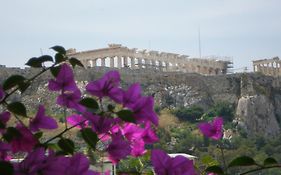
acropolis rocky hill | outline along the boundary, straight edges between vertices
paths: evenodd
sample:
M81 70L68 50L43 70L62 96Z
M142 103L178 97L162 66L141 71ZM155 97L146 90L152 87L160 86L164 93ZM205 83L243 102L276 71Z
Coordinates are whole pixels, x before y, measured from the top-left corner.
M163 52L131 49L118 44L112 44L106 48L77 52L75 48L67 51L68 57L76 57L85 65L85 69L79 68L75 70L76 77L79 86L83 89L86 83L98 78L107 71L112 70L118 70L122 76L122 85L126 87L135 82L140 82L143 88L145 94L154 96L157 106L170 108L179 107L188 107L194 105L198 105L206 110L215 103L224 101L232 103L236 108L236 124L246 129L249 134L255 134L267 136L274 136L280 133L281 119L281 80L278 75L281 62L276 58L269 60L259 60L254 63L254 71L260 71L253 73L227 74L228 70L231 66L232 62L228 60L223 60L218 58L212 59L208 59L190 58L189 56ZM35 81L32 87L23 94L23 102L33 111L35 106L39 103L47 104L53 112L60 113L57 107L53 105L56 95L47 91L47 80L53 77L49 74L45 74ZM30 77L40 70L32 68L21 69L19 68L7 68L1 65L0 70L0 82L2 82L8 77L13 74L18 74ZM16 100L21 97L18 94L11 99ZM269 75L274 76L266 76L261 73Z
M165 72L154 69L145 69L145 71L139 69L121 68L123 69L114 68L120 71L122 78L122 85L125 87L134 82L140 82L143 88L144 93L155 97L156 103L158 106L171 108L183 106L187 107L196 104L201 106L206 109L216 102L222 101L226 101L230 102L236 106L236 121L250 133L253 133L266 136L274 136L280 133L281 109L281 82L280 78L276 77L265 76L257 73L249 73L233 74L210 76L201 75L196 73L172 72ZM45 74L33 83L35 84L23 94L23 101L29 107L31 111L34 110L34 106L40 102L49 106L51 111L60 113L57 107L52 105L55 99L55 94L47 91L47 79L52 77L50 74ZM104 67L95 67L84 69L78 68L75 72L79 86L83 88L87 82L99 78L103 73L113 69ZM2 82L9 76L13 74L19 74L29 77L39 70L27 68L25 69L0 67L0 82ZM21 97L17 95L10 100L16 100Z

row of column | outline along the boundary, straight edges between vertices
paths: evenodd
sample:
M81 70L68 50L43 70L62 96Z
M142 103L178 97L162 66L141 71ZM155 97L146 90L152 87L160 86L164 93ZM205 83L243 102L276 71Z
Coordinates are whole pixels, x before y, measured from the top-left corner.
M161 70L171 70L178 66L169 62L167 62L156 60L152 60L140 58L123 57L119 57L115 56L117 57L111 57L99 58L83 60L82 63L88 67L94 67L98 66L116 68L130 67L132 69L153 68Z
M213 68L189 63L179 63L162 61L156 60L152 60L140 58L136 58L128 57L125 56L121 57L116 56L114 57L109 57L90 59L83 60L82 62L85 66L90 67L98 67L96 66L115 68L122 68L127 67L133 69L145 69L149 68L154 69L165 71L173 71L190 72L194 72L207 75L214 75L225 74L226 72L221 69L217 68Z
M281 70L281 64L278 62L272 62L270 63L255 63L253 66L253 71L256 72L261 72L267 75L280 75L281 71L280 68Z

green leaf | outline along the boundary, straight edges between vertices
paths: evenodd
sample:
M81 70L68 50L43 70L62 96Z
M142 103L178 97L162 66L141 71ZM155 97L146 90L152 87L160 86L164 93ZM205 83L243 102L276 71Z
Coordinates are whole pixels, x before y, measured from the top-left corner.
M268 157L270 158L266 158L264 161L264 166L275 164L279 164L278 163L274 158Z
M2 121L0 121L0 129L4 129L6 127L5 124L4 125Z
M123 121L127 122L130 122L135 123L135 118L133 116L133 112L129 110L122 110L116 113L120 119L121 118Z
M0 174L3 175L13 175L14 173L13 165L10 163L6 161L0 161Z
M31 57L25 65L36 68L38 68L42 67L42 63L39 59L38 61L38 58L34 57L32 59Z
M9 142L14 138L20 137L21 135L21 134L16 128L12 127L8 127L6 132L3 136L4 139L8 142Z
M60 53L57 53L55 56L55 61L56 63L60 63L67 60L67 58L65 57L66 56Z
M213 173L220 175L221 173L221 175L225 173L224 172L222 168L218 166L209 166L211 167L207 167L205 170L206 172Z
M203 164L209 166L219 165L218 164L218 163L214 158L209 155L205 155L207 156L203 156L202 161Z
M9 111L15 114L20 115L26 117L27 117L27 114L25 106L20 102L15 102L8 104L8 105L7 107Z
M57 52L64 55L66 54L66 51L64 47L60 46L54 46L50 48Z
M50 70L53 76L56 77L57 77L58 74L60 70L61 66L57 66L55 67L51 67Z
M58 146L66 153L73 154L74 152L74 150L75 146L73 141L69 139L61 138L58 142Z
M43 132L40 131L40 132L35 133L34 136L35 138L39 139L43 136Z
M243 156L236 158L234 160L233 159L229 165L229 167L242 166L248 166L257 165L257 163L250 157L246 156Z
M22 84L25 80L25 78L23 76L19 75L14 75L10 76L8 79L7 78L3 84L3 89L6 90L10 89L20 84L21 82Z
M83 98L79 103L84 106L91 109L99 109L99 106L96 100L92 98L86 97L87 98Z
M44 56L40 56L39 58L34 57L28 60L28 62L24 65L27 65L31 67L38 68L42 67L42 63L46 62L48 61L53 62L53 58L51 56L47 55L42 55Z
M39 57L38 56L38 61L39 59L41 63L47 62L50 61L48 62L53 62L53 60L52 56L47 55L43 55Z
M115 108L115 106L111 104L110 103L107 107L108 111L109 111L113 112Z
M82 136L82 137L89 146L94 149L96 148L96 145L98 141L98 137L96 133L91 130L93 129L89 128L85 128L80 131Z
M76 58L70 58L69 61L73 68L77 65L81 67L84 67L84 65L80 62L81 61Z
M19 87L20 92L23 93L27 90L26 89L32 84L29 82L23 82L18 85Z

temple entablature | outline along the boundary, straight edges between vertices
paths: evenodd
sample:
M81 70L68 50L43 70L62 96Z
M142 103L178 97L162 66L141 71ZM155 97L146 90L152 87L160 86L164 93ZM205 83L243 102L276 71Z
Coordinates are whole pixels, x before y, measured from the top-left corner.
M253 63L253 70L254 72L258 72L262 73L266 75L273 76L281 76L281 59L280 61L279 57L274 57L270 59L266 59L254 60Z
M77 52L76 49L71 49L67 50L68 56L76 57L87 67L105 66L106 67L119 68L142 69L156 69L162 71L166 71L171 72L175 71L186 72L191 72L209 75L225 74L229 64L233 63L221 60L191 58L187 55L182 55L174 53L161 52L152 50L150 51L145 49L141 50L134 48L130 49L119 44L109 44L107 48L96 49L87 51Z

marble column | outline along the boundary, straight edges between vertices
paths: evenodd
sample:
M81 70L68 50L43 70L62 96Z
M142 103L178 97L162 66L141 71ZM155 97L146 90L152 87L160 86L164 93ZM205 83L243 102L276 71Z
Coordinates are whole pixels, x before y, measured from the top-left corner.
M145 61L145 68L150 68L150 61L148 59L144 59Z
M153 69L157 69L156 60L152 59L154 60L151 60L151 66Z
M134 57L129 59L131 59L131 69L135 69L135 58Z
M122 68L122 58L118 56L117 59L117 66L118 68Z
M92 59L91 62L92 62L91 67L96 67L97 65L97 59Z
M113 68L114 68L114 57L110 57L110 67Z
M107 58L101 58L101 66L104 67L105 67L105 59Z
M166 69L165 67L166 71L169 71L170 67L169 63L170 64L169 62L165 62L165 65Z
M142 69L143 64L142 63L142 59L141 58L137 58L138 64L138 68L141 69Z
M123 56L124 62L124 67L128 67L128 57L127 56Z
M159 70L162 71L163 69L163 62L161 61L159 61Z

